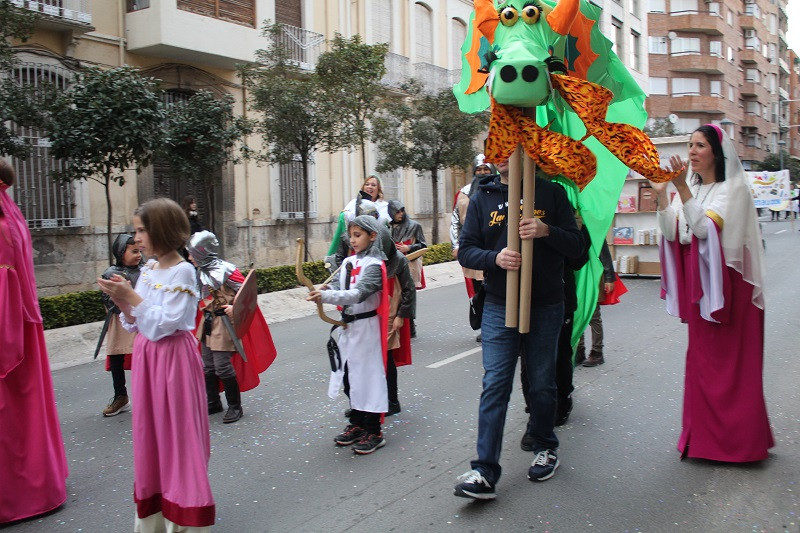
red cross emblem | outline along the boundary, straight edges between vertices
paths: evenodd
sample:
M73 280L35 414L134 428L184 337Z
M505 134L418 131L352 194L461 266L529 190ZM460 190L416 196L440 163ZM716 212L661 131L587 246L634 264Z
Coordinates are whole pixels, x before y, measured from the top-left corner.
M361 267L362 266L354 267L351 271L351 278L350 283L352 284L356 282L357 275L360 273Z

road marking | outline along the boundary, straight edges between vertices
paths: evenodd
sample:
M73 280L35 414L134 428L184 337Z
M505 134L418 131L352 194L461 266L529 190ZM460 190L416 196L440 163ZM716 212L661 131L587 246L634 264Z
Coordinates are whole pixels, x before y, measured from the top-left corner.
M481 351L482 347L478 347L473 349L460 353L437 362L426 366L428 368L435 369L473 354Z
M785 230L780 230L775 233L776 234L780 234L785 232L789 230L787 230L783 229Z

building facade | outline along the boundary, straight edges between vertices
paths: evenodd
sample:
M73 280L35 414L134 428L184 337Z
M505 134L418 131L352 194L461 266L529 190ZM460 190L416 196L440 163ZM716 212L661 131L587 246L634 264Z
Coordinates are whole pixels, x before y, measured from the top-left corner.
M677 133L686 133L705 123L720 123L733 138L745 168L749 168L789 142L786 127L789 111L789 82L790 72L786 39L787 21L785 0L726 0L709 2L697 0L648 0L648 45L650 70L647 109L650 118L668 118L674 125Z
M387 73L382 82L390 93L409 77L418 77L430 91L451 86L460 75L460 50L473 4L469 0L211 0L13 0L19 7L40 13L32 38L15 46L20 63L16 74L23 83L52 82L65 89L80 69L88 64L103 67L130 65L161 81L167 104L178 104L200 89L234 96L236 113L252 117L247 107L248 96L236 74L235 65L253 60L255 51L269 45L260 29L269 20L284 24L283 38L301 68L311 71L330 40L337 32L346 37L358 34L368 43L388 42ZM69 184L57 184L49 177L60 163L48 155L48 142L44 131L17 131L34 148L32 158L13 161L19 180L11 192L28 220L33 236L37 279L41 296L94 288L96 276L107 267L105 199L102 186L90 180ZM301 170L298 165L260 165L248 162L219 169L221 178L215 192L214 216L226 259L245 267L265 267L293 262L296 238L302 234ZM362 182L360 153L317 154L313 165L309 248L313 258L322 258L329 245L337 215L358 190ZM172 181L165 162L155 160L149 168L126 170L125 186L112 185L113 232L129 231L133 211L139 203L156 196L168 196L178 201L188 194L196 196L206 222L209 208L197 183ZM381 175L388 198L402 198L410 213L430 231L434 222L430 178L410 171L401 170ZM440 181L439 234L446 237L450 202L454 189L465 182L464 172L448 170ZM373 172L378 159L374 145L367 152L367 173ZM251 137L247 144L260 149L261 138Z

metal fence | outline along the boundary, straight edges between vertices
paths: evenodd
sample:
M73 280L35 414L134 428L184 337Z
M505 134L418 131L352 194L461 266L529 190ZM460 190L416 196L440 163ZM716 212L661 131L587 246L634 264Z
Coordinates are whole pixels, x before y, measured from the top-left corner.
M71 20L86 24L91 24L92 18L91 0L11 0L11 3L24 8L47 15Z
M15 200L31 228L48 228L85 225L85 221L78 213L77 197L75 184L56 182L53 178L54 172L62 170L64 163L50 156L50 141L42 130L10 124L11 132L18 137L19 141L29 146L31 155L26 159L10 158L17 176L17 182L14 188ZM32 63L19 63L14 72L14 77L18 83L39 89L47 85L59 90L67 89L74 75L68 70L57 66Z
M291 163L279 165L280 212L277 218L286 219L302 219L304 210L304 199L303 170L301 161L295 161ZM316 206L316 178L313 168L310 164L309 173L309 196L308 217L313 218L317 217Z
M319 57L322 52L322 45L325 39L323 35L318 33L294 26L284 24L282 27L282 33L278 38L280 42L276 43L287 51L291 60L295 62L299 68L310 71L314 70Z

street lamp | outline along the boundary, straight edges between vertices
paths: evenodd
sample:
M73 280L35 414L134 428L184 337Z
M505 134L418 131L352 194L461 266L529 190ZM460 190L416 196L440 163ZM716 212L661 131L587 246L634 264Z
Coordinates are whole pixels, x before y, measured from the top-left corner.
M786 144L786 140L780 139L777 143L779 146L779 170L783 171L783 148Z
M719 123L723 128L730 139L732 140L734 139L733 132L733 126L736 124L725 116Z

